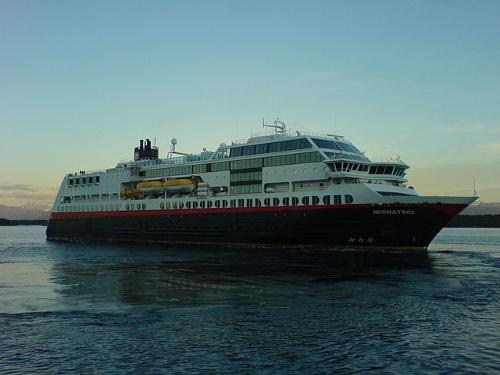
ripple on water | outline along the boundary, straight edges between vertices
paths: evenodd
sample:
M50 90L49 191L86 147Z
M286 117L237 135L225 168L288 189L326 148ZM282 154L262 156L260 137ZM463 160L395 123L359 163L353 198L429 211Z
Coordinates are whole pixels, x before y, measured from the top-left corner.
M427 254L344 252L284 252L207 248L167 248L156 246L45 243L42 228L26 227L21 229L0 228L0 365L3 373L166 373L204 372L213 373L437 373L493 373L499 371L499 284L500 231L468 230L445 230L438 237Z

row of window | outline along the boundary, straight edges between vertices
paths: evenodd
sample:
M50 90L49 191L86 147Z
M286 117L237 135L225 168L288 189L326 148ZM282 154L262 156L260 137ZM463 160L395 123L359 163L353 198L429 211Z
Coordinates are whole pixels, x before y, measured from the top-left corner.
M87 184L96 184L100 182L100 176L87 176L89 177L69 178L67 181L68 186L73 186Z
M262 181L262 171L260 170L258 171L247 172L239 173L231 173L230 176L230 180L231 184L243 182L254 181Z
M262 187L261 183L258 183L254 184L250 184L234 185L230 187L230 190L231 194L242 194L257 193L261 193L262 191Z
M334 150L343 151L349 152L357 154L361 154L361 152L353 145L338 141L329 140L313 138L313 142L315 143L318 148L330 149Z
M90 200L116 200L120 197L119 196L117 193L107 194L98 195L100 194L87 195L65 196L64 195L61 199L61 203L65 203L78 202Z
M105 204L101 205L81 205L65 206L59 207L59 211L62 212L88 212L111 211L119 211L120 209L120 205L118 204Z
M231 148L230 153L230 157L235 157L262 154L268 153L289 151L301 149L312 148L312 146L307 138L300 138L286 141L274 142L270 143L253 145L249 145Z
M323 157L319 152L316 151L312 152L305 152L293 154L272 156L261 158L257 158L213 163L201 165L188 165L155 169L141 172L144 177L149 178L183 175L189 175L194 173L215 172L229 170L251 169L256 168L276 166L305 163L319 162L323 160Z
M321 204L328 205L332 203L337 205L342 204L350 204L354 201L352 195L344 195L344 198L340 195L326 195L321 198L317 196L305 196L299 199L298 197L270 198L266 198L262 199L258 198L241 199L219 200L212 201L210 200L204 201L172 202L160 202L160 209L177 209L216 208L225 208L229 207L233 208L254 207L261 207L282 206L317 205Z
M369 174L390 175L403 176L405 173L405 169L401 167L389 166L371 166L363 164L344 162L337 162L330 164L330 168L334 171L341 172L339 171L346 172L356 171L359 172L368 172Z
M350 195L332 195L334 196L326 195L321 198L317 196L305 196L299 199L298 197L270 198L266 198L262 199L258 198L221 200L209 200L181 202L160 202L160 209L174 209L218 208L255 207L286 206L313 205L317 205L321 204L328 205L332 203L337 205L342 204L349 204L353 203L353 197ZM60 212L83 212L106 211L116 211L120 210L120 204L103 204L99 205L78 205L66 207L60 207ZM146 210L146 203L127 203L124 210Z
M310 163L319 162L323 160L323 156L318 152L314 151L315 152L309 152L293 154L284 155L280 155L269 157L264 158L264 167L280 166L287 165L305 163Z

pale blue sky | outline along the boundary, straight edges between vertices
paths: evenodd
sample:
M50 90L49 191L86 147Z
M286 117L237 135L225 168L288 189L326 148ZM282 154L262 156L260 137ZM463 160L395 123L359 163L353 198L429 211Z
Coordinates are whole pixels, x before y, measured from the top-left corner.
M170 138L176 136L181 149L191 152L216 148L219 143L245 137L260 129L261 118L281 117L291 128L343 134L371 156L400 155L412 168L409 181L423 194L470 194L472 175L476 175L483 201L500 201L500 1L91 1L50 1L0 0L0 131L3 136L0 187L0 203L21 204L26 201L48 201L65 173L82 169L102 169L132 156L132 149L139 138L156 136L163 156L167 151Z

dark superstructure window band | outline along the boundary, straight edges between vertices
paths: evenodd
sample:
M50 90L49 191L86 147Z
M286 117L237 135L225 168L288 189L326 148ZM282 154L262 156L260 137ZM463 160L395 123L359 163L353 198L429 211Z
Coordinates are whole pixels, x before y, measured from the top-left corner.
M362 154L355 146L350 144L338 141L328 140L322 139L312 138L313 142L315 143L317 147L325 149L330 149L339 151L343 151L358 154Z
M304 152L293 154L270 156L262 158L252 158L239 160L219 162L201 165L184 165L146 170L144 171L144 177L149 178L183 175L188 175L207 172L215 172L231 170L258 170L259 168L295 164L320 162L325 158L316 150L311 152Z
M249 145L231 148L230 153L230 157L236 157L278 152L292 151L294 150L312 148L312 146L307 138L300 138L291 140L255 145Z

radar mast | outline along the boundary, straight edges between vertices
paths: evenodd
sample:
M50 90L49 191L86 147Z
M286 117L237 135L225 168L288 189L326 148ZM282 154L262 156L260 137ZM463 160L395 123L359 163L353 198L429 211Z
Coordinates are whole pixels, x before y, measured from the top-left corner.
M263 117L262 122L263 128L267 127L274 128L276 134L286 135L286 126L284 122L279 119L281 118L277 117L275 121L271 124L266 124L264 119Z

